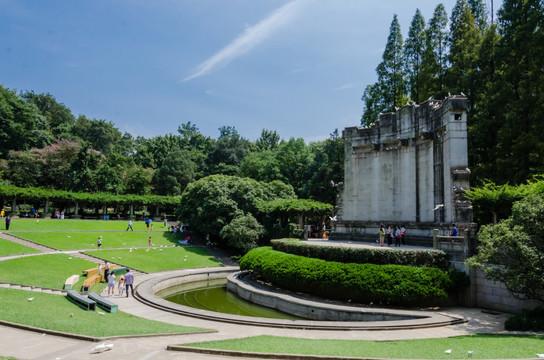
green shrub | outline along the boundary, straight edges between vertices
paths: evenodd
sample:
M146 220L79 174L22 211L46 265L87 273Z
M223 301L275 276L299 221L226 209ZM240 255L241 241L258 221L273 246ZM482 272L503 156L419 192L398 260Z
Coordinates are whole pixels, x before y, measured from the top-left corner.
M452 274L459 274L455 271L447 272L437 268L404 266L400 265L382 265L333 262L299 256L276 251L269 247L261 247L248 252L240 261L240 269L245 270L250 270L262 276L266 281L270 281L287 290L302 292L332 299L362 303L379 303L395 305L412 306L416 305L421 306L436 305L447 299L449 291L453 290L458 284L452 280ZM458 279L466 278L465 274Z
M271 242L273 249L281 252L329 261L333 261L345 263L371 264L382 265L401 265L421 267L431 267L446 270L450 267L447 254L441 250L401 250L383 249L325 246L311 245L305 242L297 241L294 239L278 239Z
M523 310L520 314L516 314L507 319L505 323L505 329L509 331L544 331L544 308L536 308L532 309Z

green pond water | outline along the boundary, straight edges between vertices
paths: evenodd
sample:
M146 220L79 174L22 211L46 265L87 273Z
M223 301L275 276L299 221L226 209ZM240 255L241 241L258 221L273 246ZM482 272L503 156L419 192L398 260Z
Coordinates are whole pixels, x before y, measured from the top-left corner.
M301 318L273 309L255 304L239 297L226 289L226 279L214 279L214 280L194 282L180 285L158 292L157 295L168 301L178 304L195 308L223 313L245 316L294 320L301 320Z

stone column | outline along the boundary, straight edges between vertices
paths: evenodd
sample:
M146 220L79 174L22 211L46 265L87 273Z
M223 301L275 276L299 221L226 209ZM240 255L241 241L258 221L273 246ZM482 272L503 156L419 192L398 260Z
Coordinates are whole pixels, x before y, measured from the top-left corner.
M438 249L438 242L439 230L437 229L433 229L433 249Z

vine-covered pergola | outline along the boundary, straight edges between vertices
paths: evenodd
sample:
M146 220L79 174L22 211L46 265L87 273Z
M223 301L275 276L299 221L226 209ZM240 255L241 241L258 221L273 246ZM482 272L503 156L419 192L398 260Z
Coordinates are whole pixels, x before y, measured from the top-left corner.
M280 199L272 201L262 202L259 206L259 211L267 214L276 215L280 218L283 226L287 223L287 219L292 216L298 216L298 224L302 227L307 217L319 217L324 218L324 217L332 214L334 208L333 205L308 199Z
M129 216L133 216L134 212L134 207L143 206L154 208L154 216L159 216L161 209L173 210L179 206L181 200L180 196L138 195L122 195L107 193L95 193L75 192L41 188L23 188L12 186L4 186L0 185L0 208L4 208L5 204L10 204L13 213L17 208L17 204L24 203L29 203L35 206L44 208L44 213L48 213L51 203L62 204L66 207L74 207L73 215L79 215L79 209L83 207L102 208L105 215L108 207L124 206L129 208Z

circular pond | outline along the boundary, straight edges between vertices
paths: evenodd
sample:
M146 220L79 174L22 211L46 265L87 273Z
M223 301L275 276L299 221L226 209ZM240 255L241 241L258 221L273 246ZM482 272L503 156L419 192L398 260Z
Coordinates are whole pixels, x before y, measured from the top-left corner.
M448 316L432 311L402 310L383 308L354 306L349 304L330 303L305 297L299 294L292 294L272 289L254 281L245 273L240 273L236 267L194 269L173 271L165 273L142 282L136 289L136 298L140 301L156 308L176 314L210 320L248 325L291 328L334 330L389 330L413 328L445 326L465 322L465 320ZM184 291L191 292L194 287L202 287L194 282L214 283L220 279L222 284L226 278L228 290L234 294L224 293L227 298L235 294L247 301L290 314L303 319L299 320L274 315L271 319L262 315L250 316L223 312L217 303L211 307L209 305L194 307L195 303L204 303L201 293L188 296L188 304L178 304L164 298Z

